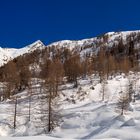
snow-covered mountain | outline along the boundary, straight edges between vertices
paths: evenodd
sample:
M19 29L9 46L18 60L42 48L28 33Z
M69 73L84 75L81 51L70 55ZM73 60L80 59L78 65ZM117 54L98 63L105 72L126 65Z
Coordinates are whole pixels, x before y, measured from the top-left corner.
M71 41L73 40L64 40L52 43L52 44L47 45L47 47L55 47L55 49L62 49L66 48L70 50L71 51L80 53L81 55L82 56L86 54L97 54L97 53L100 49L100 47L106 47L107 49L111 49L118 45L122 40L124 46L129 46L129 44L132 40L133 42L134 48L138 50L140 49L140 30L135 30L137 31L130 31L114 32L110 32L97 37L90 38L90 39L77 40ZM33 52L34 51L38 49L44 49L45 47L45 45L39 40L32 44L19 49L9 48L0 48L0 66L1 66L5 64L10 60L24 54ZM138 52L140 52L139 50Z
M130 31L114 32L109 32L100 36L88 39L78 40L73 40L75 41L70 40L66 40L55 42L47 46L57 46L66 47L71 50L78 46L83 47L89 45L96 46L96 48L99 44L97 43L101 42L104 43L104 44L109 46L112 47L114 41L115 43L116 41L116 45L118 41L119 42L121 38L124 42L125 45L127 43L127 39L131 36L131 40L133 40L134 37L134 39L140 34L140 30L135 30L137 31ZM105 38L106 36L106 40Z
M21 55L28 53L30 53L38 49L44 49L45 47L45 45L39 40L29 45L19 49L11 48L1 48L0 46L0 66L1 66L7 63L8 61L13 59Z
M132 41L134 49L138 50L139 53L140 51L139 52L140 46L140 30L135 30L137 31L129 31L113 32L109 32L105 34L101 35L97 37L86 39L74 41L69 40L65 40L56 42L49 45L47 46L51 47L62 48L62 49L66 48L74 52L76 51L80 53L82 57L85 54L97 54L101 47L106 47L106 50L110 50L116 47L118 47L119 43L122 43L124 47L130 47L130 44Z

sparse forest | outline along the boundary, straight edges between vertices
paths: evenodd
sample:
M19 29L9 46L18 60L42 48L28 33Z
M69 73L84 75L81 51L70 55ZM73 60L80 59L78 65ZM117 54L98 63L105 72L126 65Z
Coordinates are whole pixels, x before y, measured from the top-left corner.
M136 79L129 78L130 71L137 75L139 71L139 60L140 56L138 48L135 47L135 44L139 43L140 33L135 34L133 33L126 37L127 42L124 43L124 39L119 37L114 40L112 47L108 46L109 42L109 36L105 34L105 35L99 37L90 44L83 43L82 47L78 45L71 49L67 47L61 46L59 44L46 46L45 50L40 50L38 49L30 53L25 54L17 57L10 61L6 64L0 67L0 81L2 84L0 92L0 102L9 101L14 105L13 116L13 128L16 129L18 124L16 119L20 119L20 115L26 115L30 123L34 122L36 125L36 127L40 127L47 133L51 132L62 120L61 112L59 109L60 102L60 98L63 94L63 86L69 83L72 85L71 89L77 90L76 98L82 101L88 93L82 91L82 87L79 84L79 80L83 79L91 78L90 82L93 83L94 79L92 76L96 78L101 85L101 87L99 95L102 102L107 102L110 97L110 92L112 92L108 90L108 80L110 80L117 76L124 74L124 77L128 77L129 81L124 92L123 88L122 91L118 93L119 97L116 106L119 111L121 115L124 115L124 111L128 110L130 102L135 102L137 99L138 93L136 90ZM25 107L29 109L28 110L27 114L23 114L19 111L18 107L24 102L24 100L28 101L28 106ZM33 118L34 112L34 108L33 99L39 104L37 112L38 118ZM21 93L27 90L27 93L23 101L20 93ZM72 95L71 97L71 101L75 105L76 101ZM94 83L91 89L94 90ZM70 101L67 97L66 101ZM40 121L36 120L40 117ZM69 44L65 44L66 46ZM90 51L86 50L90 49Z

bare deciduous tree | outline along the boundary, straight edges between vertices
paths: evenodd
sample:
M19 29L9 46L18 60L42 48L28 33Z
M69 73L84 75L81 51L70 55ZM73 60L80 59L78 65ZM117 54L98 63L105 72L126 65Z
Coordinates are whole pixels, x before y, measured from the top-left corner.
M129 103L129 97L127 92L122 92L122 90L117 104L117 107L120 111L121 112L120 115L124 115L124 110L127 110L129 106L130 101Z

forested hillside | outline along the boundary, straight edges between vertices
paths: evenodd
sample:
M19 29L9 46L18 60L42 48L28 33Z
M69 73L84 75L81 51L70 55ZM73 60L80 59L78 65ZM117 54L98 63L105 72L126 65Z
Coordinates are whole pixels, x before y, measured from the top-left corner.
M140 40L140 31L130 31L128 32L112 32L104 34L94 38L77 41L61 41L45 46L39 41L37 44L26 47L28 51L24 51L24 53L20 53L3 64L0 68L0 99L2 110L0 114L4 111L4 105L9 106L10 118L3 116L2 122L0 128L6 125L7 128L3 128L8 132L5 135L19 136L24 135L30 135L49 134L51 133L59 137L59 128L66 133L66 129L70 128L75 130L82 126L71 126L68 121L68 117L72 122L76 118L79 123L82 123L84 129L85 128L91 126L87 123L94 121L90 118L98 119L93 114L99 114L104 113L108 123L110 117L112 118L109 108L114 111L113 115L121 115L113 121L118 121L116 125L118 127L119 123L125 125L125 119L122 121L120 116L125 116L125 111L129 112L134 110L138 111L137 108L138 105L136 101L139 101L139 76ZM99 124L93 123L93 126L100 126L99 132L107 127L109 129L113 123L107 124L101 117L98 123ZM80 110L79 117L87 117L82 112L88 111L89 122L86 118L81 118L81 122L77 114L74 114L74 110L78 113L78 105ZM83 130L85 135L83 138L89 138L87 134L86 130ZM75 133L75 137L81 138L80 133L81 135L81 128L78 136ZM110 112L107 115L103 110ZM20 130L25 126L25 131ZM135 122L134 117L131 122ZM116 114L115 107L118 110ZM83 104L83 108L79 105ZM15 132L11 132L14 128ZM8 112L7 106L5 108ZM93 127L89 129L92 131ZM33 132L28 133L29 130ZM20 50L26 50L25 48Z

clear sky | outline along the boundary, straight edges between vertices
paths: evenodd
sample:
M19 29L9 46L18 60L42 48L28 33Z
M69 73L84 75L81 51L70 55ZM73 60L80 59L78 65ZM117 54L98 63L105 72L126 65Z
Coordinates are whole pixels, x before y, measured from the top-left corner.
M0 46L5 47L12 47L16 48L25 46L37 40L41 40L46 44L48 44L55 41L62 40L66 39L75 40L92 37L111 31L130 30L135 30L140 29L140 0L0 0Z

